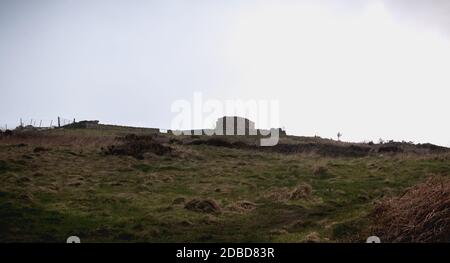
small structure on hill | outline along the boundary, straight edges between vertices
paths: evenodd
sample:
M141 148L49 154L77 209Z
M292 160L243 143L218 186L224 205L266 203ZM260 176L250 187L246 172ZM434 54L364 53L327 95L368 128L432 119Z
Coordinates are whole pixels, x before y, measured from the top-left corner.
M278 130L278 133L281 137L286 135L286 131L280 128L262 129L255 129L255 123L249 119L237 116L225 116L220 118L216 122L216 127L213 129L180 130L174 131L170 130L166 131L171 134L196 135L230 135L253 136L260 135L265 136L270 134L274 130Z
M215 134L218 135L257 135L257 131L255 128L255 123L246 118L235 116L225 116L218 119L216 122Z

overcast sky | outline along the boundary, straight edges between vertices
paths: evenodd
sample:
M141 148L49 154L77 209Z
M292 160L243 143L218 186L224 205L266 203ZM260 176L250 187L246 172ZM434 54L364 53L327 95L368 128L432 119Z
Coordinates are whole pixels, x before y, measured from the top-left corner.
M16 126L19 120L55 120L58 115L70 119L97 119L104 123L168 128L174 115L169 108L176 99L192 99L194 91L202 92L205 99L277 99L280 103L281 125L291 134L335 138L337 132L342 132L344 141L390 139L433 143L450 146L450 102L450 1L378 0L310 0L298 1L224 0L160 1L44 0L38 1L0 0L0 125Z

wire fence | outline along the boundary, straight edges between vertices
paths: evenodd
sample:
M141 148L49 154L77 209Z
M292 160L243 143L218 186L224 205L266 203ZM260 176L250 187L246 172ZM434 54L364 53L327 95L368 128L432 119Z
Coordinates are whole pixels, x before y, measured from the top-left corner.
M32 118L28 119L20 118L17 125L0 124L0 129L1 131L12 130L18 127L26 127L41 128L43 129L48 128L63 127L63 126L71 124L75 122L75 118L71 119L63 117L58 117L55 119L40 119L38 118L34 119Z

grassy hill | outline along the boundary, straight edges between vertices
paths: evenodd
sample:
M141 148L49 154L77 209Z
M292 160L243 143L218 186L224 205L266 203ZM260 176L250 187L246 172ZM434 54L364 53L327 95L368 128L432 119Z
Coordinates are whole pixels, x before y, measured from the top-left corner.
M432 176L448 176L450 172L450 155L448 149L427 144L415 145L407 143L367 144L344 143L318 138L286 136L274 147L257 147L257 137L225 137L157 135L151 130L112 126L104 126L94 129L57 129L42 131L22 132L0 138L0 242L27 241L63 242L70 235L79 236L83 242L271 242L362 242L373 233L371 216L375 206L386 198L402 195L409 187L425 181Z

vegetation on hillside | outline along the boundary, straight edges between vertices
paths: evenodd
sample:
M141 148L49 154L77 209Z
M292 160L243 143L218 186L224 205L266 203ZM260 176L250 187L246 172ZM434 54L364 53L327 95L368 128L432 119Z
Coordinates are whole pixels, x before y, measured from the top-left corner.
M381 205L388 200L393 208L409 209L400 203L402 199L395 199L411 187L424 182L431 177L448 177L450 170L450 156L447 149L431 145L415 145L408 143L366 144L353 144L316 138L287 136L282 138L279 145L274 147L258 147L256 138L244 137L172 136L174 135L148 133L143 129L129 131L125 128L115 129L105 127L101 129L62 129L14 134L0 138L0 242L29 242L33 241L64 242L68 236L77 235L84 242L349 242L362 242L375 231L381 234L385 233L373 219L377 216L387 224L398 222L385 216L395 212L381 212ZM438 207L439 198L421 200L420 205ZM442 239L391 239L387 241L442 241ZM412 230L408 235L417 235Z

